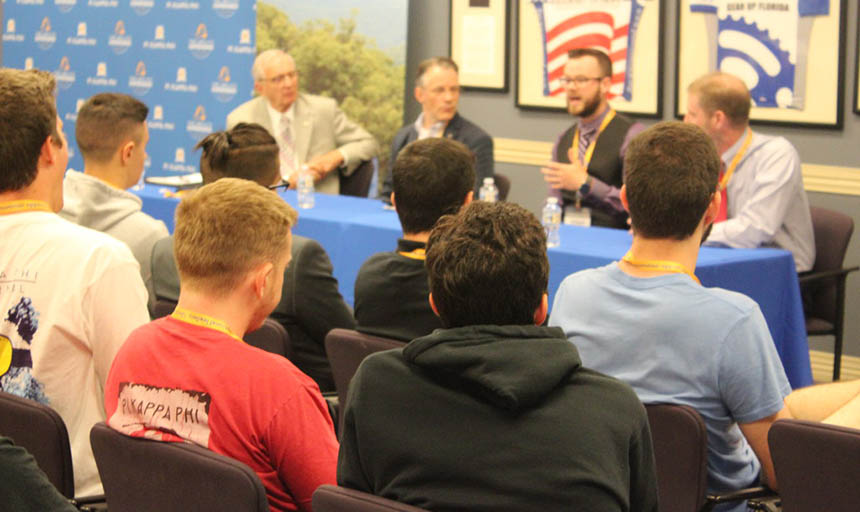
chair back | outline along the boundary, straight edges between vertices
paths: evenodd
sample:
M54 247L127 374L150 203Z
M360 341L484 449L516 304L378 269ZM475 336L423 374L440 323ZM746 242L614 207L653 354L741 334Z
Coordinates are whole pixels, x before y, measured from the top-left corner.
M707 435L704 422L698 412L691 407L683 405L655 404L646 404L656 464L658 491L661 512L692 512L700 510L705 502L707 471Z
M338 425L337 432L342 432L343 413L348 393L349 384L358 367L365 357L375 352L404 347L406 343L396 340L365 334L352 330L338 328L332 330L326 335L325 344L328 359L331 367L339 404Z
M58 413L46 405L0 391L0 434L10 438L19 446L26 448L33 456L40 469L45 472L49 480L63 496L70 499L74 497L74 474L67 428Z
M153 319L161 318L169 315L173 312L176 307L177 303L166 299L157 298L153 307Z
M270 318L266 318L262 326L256 330L245 334L244 338L245 342L252 346L262 349L269 352L281 355L289 359L292 355L290 337L286 329L278 322Z
M325 484L321 486L313 493L312 504L314 512L421 512L426 510L348 488Z
M496 173L494 176L494 182L498 190L498 197L499 201L506 201L510 191L511 186L511 182L508 176L502 174Z
M183 512L188 510L265 512L269 510L264 487L255 472L243 463L193 444L164 442L126 436L100 422L93 427L90 434L93 450L110 512L155 510Z
M340 195L344 195L362 197L367 197L374 174L376 171L377 159L373 158L362 162L349 176L345 176L339 173L339 179Z
M860 430L841 427L814 422L790 419L776 421L769 430L768 441L774 465L784 512L843 512L856 511L860 502L860 488L857 484L857 476L860 472Z
M847 248L853 233L854 224L852 218L840 212L816 207L810 207L816 250L816 257L812 273L837 270L842 268ZM837 276L817 283L815 287L807 291L809 295L808 308L805 315L820 318L832 324L836 323L836 316L840 310L838 306L837 287Z

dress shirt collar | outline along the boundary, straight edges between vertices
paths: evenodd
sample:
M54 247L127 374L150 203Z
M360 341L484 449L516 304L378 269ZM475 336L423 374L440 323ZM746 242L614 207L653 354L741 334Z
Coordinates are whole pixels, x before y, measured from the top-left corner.
M414 125L415 128L418 135L417 140L432 137L441 137L446 126L446 122L439 121L430 126L429 128L425 129L423 125L424 119L423 111L418 117Z
M266 100L266 107L270 117L272 127L274 134L278 134L282 133L281 120L285 114L291 126L293 125L295 118L295 102L283 113L279 112L272 107L268 100ZM279 138L279 135L275 135L276 138Z
M592 133L597 131L603 121L610 111L612 107L607 107L604 112L596 118L587 122L580 120L580 129L581 133L586 134Z
M735 142L732 146L725 151L721 156L723 162L726 166L731 161L738 152L743 144L748 132L752 129L748 126L746 129ZM744 155L744 159L749 154L752 147L752 142Z
M413 251L417 249L423 249L427 245L423 242L406 239L402 238L398 239L397 250L399 252L409 252Z

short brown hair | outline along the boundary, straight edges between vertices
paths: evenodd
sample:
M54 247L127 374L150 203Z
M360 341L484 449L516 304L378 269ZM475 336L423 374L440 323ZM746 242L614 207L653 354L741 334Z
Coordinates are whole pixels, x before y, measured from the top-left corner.
M143 103L130 95L115 93L101 93L93 96L86 101L79 110L75 128L75 136L78 147L84 159L103 164L109 162L122 144L131 139L138 143L143 139L143 125L147 119L149 108Z
M20 190L30 185L36 178L41 149L47 138L52 136L54 145L62 146L62 139L57 130L57 116L55 95L56 83L54 76L46 71L36 70L20 70L8 68L0 68L0 142L0 161L4 170L0 173L0 192Z
M455 61L448 57L440 56L426 59L419 63L416 75L416 86L423 87L423 77L432 67L439 67L445 69L451 69L458 73L458 67Z
M207 136L198 143L194 149L202 149L200 168L204 183L210 183L225 177L240 178L252 181L264 186L272 185L279 176L279 149L275 140L262 125L254 123L240 123L230 130L215 132Z
M450 139L434 137L415 141L406 146L397 156L392 169L392 181L397 213L404 233L412 234L429 231L441 216L458 212L475 183L475 159L473 153L462 143Z
M443 325L448 328L474 325L534 325L534 315L546 291L549 269L547 257L545 232L537 218L522 207L512 203L476 201L463 208L459 214L443 216L430 234L426 250L426 264L431 295Z
M297 213L276 194L257 184L244 179L224 178L204 186L184 199L177 208L175 217L174 254L182 285L204 290L216 296L222 296L235 287L246 273L262 262L278 262L288 248L288 233L297 220Z
M706 210L716 190L720 168L720 158L712 140L701 128L692 124L673 121L659 123L637 135L629 144L624 161L626 194L632 226L635 234L650 239L667 239L684 240L693 234Z
M612 64L610 59L604 51L593 48L576 48L568 51L568 59L576 59L584 57L592 57L596 59L601 70L603 77L612 77Z
M751 104L751 99L749 91L743 81L733 75L717 71L702 76L689 85L688 93L697 95L699 105L704 111L710 114L718 110L723 112L732 125L736 127L744 126L748 123Z

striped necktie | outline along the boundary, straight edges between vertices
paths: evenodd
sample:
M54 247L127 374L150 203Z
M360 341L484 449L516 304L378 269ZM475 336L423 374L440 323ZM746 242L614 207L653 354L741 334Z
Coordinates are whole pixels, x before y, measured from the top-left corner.
M585 155L592 140L594 136L594 130L580 130L580 133L578 149L578 158L581 163L585 164Z
M281 130L280 133L282 141L279 154L281 167L281 173L284 178L288 177L296 167L294 145L289 117L285 114L281 116L280 126Z

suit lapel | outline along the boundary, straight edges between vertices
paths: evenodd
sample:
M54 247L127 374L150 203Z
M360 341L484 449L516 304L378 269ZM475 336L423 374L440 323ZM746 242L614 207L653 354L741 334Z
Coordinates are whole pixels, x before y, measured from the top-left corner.
M313 116L309 105L303 94L301 94L296 98L293 131L295 138L295 149L300 163L305 163L308 159L308 154L310 142L313 130Z
M252 117L271 134L275 133L267 107L267 101L265 97L259 96L256 103Z

